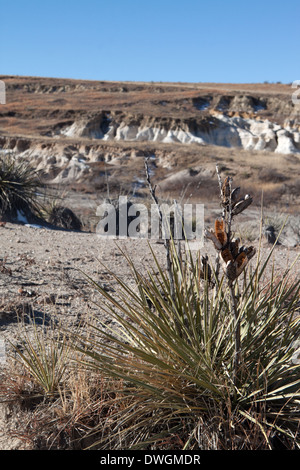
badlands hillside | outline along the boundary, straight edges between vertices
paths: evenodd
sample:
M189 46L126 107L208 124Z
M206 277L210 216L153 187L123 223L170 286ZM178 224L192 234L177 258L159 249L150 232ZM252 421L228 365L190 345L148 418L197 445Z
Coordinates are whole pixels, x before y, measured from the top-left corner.
M193 201L204 203L206 220L210 223L214 215L214 210L219 210L219 193L216 169L217 163L223 177L230 175L245 194L250 193L254 199L249 218L259 220L261 203L275 214L265 221L267 226L271 224L277 231L287 213L292 216L287 241L288 246L296 246L300 238L300 225L299 221L300 197L299 167L300 159L300 105L293 102L294 90L291 85L277 84L153 83L89 81L32 77L0 76L6 87L6 104L0 105L0 154L11 153L30 162L53 193L64 197L64 205L72 209L81 220L86 230L94 231L97 221L96 208L106 196L150 197L145 174L144 159L149 156L152 182L157 186L157 194L162 200ZM247 229L253 237L253 228Z
M265 204L275 203L294 212L299 207L300 107L292 102L292 85L276 84L151 83L88 81L32 77L0 76L6 87L6 105L0 105L0 152L13 151L16 155L30 160L46 181L53 186L83 191L89 194L102 193L109 186L111 191L141 194L145 193L144 156L151 157L153 176L161 191L168 196L187 194L198 199L211 201L218 195L215 168L217 162L224 175L233 175L236 183L259 198L263 189Z

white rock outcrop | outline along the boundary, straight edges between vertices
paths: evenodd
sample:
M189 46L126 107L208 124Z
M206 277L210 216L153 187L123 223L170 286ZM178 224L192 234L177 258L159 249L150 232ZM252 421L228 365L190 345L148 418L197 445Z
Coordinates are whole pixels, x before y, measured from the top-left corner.
M31 161L38 172L45 176L48 182L60 184L83 180L92 170L90 164L94 162L106 162L111 166L120 165L123 160L131 159L138 150L124 150L121 145L117 149L113 146L103 145L103 141L125 142L152 142L190 144L223 146L229 148L240 148L248 150L273 152L277 154L300 154L300 135L298 121L288 120L280 125L265 119L238 115L232 116L219 112L215 112L202 119L194 119L186 120L127 115L113 115L103 112L98 115L76 121L61 130L62 139L57 135L54 140L50 140L46 142L20 138L3 140L3 146L0 153L14 151L18 157ZM164 154L163 159L159 163L162 168L171 168L173 156Z
M300 153L300 133L298 127L292 127L290 122L282 126L266 120L236 116L230 116L220 113L216 113L203 125L197 125L185 122L171 123L169 129L166 122L163 126L155 122L150 122L132 123L124 121L118 122L109 119L104 127L102 119L91 119L91 121L76 122L62 131L63 135L73 137L87 137L93 139L102 139L108 141L124 141L137 142L144 141L168 143L179 143L188 144L195 143L201 145L213 145L229 147L242 148L246 150L267 151L286 154L293 153Z

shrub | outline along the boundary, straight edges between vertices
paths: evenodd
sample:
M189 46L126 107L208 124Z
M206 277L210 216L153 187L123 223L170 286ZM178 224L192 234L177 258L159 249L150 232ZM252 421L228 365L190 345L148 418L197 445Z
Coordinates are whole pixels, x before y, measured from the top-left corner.
M18 160L11 154L0 157L0 214L1 218L9 220L15 220L19 218L30 221L40 215L41 205L41 192L42 184L39 179L37 174L30 164L23 160Z
M80 220L74 213L72 210L64 206L54 205L48 213L47 219L50 224L67 229L72 230L82 230L82 224Z

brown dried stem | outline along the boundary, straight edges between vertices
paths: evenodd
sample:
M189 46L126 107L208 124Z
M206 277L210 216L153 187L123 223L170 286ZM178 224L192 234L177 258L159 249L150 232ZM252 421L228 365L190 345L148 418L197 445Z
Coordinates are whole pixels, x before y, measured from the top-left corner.
M163 225L164 221L163 216L158 199L156 195L156 186L153 186L151 181L149 169L148 164L148 158L145 158L145 165L146 177L149 188L150 193L153 200L157 208L161 225ZM172 259L170 249L170 239L164 236L164 244L166 251L167 264L167 268L169 279L170 285L171 297L174 298L175 289L174 286L174 280L172 270Z

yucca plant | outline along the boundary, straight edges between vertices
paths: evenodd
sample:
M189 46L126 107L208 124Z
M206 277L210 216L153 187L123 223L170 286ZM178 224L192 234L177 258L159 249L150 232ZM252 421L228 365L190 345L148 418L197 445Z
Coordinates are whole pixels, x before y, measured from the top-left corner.
M14 360L21 366L21 369L25 369L38 389L39 389L42 395L48 396L52 396L58 393L59 387L65 378L69 363L70 344L62 329L56 326L41 328L37 325L33 317L31 324L32 328L29 332L23 324L20 332L18 344L11 343L15 356Z
M259 251L256 265L251 271L249 262L255 250L244 247L235 254L236 246L228 227L219 221L208 235L217 246L224 269L222 277L205 256L195 256L187 247L182 255L172 239L167 247L167 267L160 263L151 247L154 265L146 274L141 273L127 254L123 252L136 282L135 290L112 272L119 287L118 293L111 294L90 278L91 282L104 299L99 307L114 320L111 327L101 321L90 325L92 335L76 337L76 348L83 355L80 363L99 372L104 376L116 378L124 383L123 393L132 397L133 404L121 413L113 434L99 445L111 448L156 448L158 442L177 435L183 449L201 448L272 449L280 441L288 448L300 448L298 431L300 414L300 365L292 362L299 325L299 304L300 280L292 278L292 266L278 280L273 273L268 277L266 273L275 245L267 256ZM226 247L224 237L230 242Z
M42 205L41 192L42 184L35 170L29 163L24 160L19 160L11 153L0 158L0 214L3 219L15 219L19 217L32 218L39 216Z
M93 332L88 341L81 337L82 345L77 347L85 356L84 363L106 376L122 379L127 386L125 393L132 393L136 400L136 418L143 409L143 426L134 420L135 429L144 426L143 439L149 436L153 416L165 423L180 423L179 417L192 420L196 428L199 420L223 414L222 425L226 427L233 418L244 417L243 422L247 429L246 421L253 421L262 430L264 445L271 447L270 434L277 433L285 434L293 441L296 437L299 420L299 374L300 366L291 362L294 351L294 342L300 321L295 316L298 307L300 281L289 282L289 272L274 286L271 279L268 285L258 286L257 281L265 267L258 265L255 271L243 285L238 304L240 323L242 362L240 366L238 384L234 379L236 370L235 319L232 314L230 292L223 279L212 288L208 280L202 281L203 288L200 287L201 270L197 262L188 267L177 264L175 276L175 301L171 294L171 287L167 276L153 254L160 275L149 273L149 277L145 277L136 270L132 261L128 260L136 279L137 290L133 291L120 279L116 277L121 292L114 297L94 282L95 287L109 302L100 306L116 321L112 329L104 325L92 326ZM132 417L129 413L127 420L130 426L125 427L125 437L132 425ZM172 249L173 261L178 261Z

